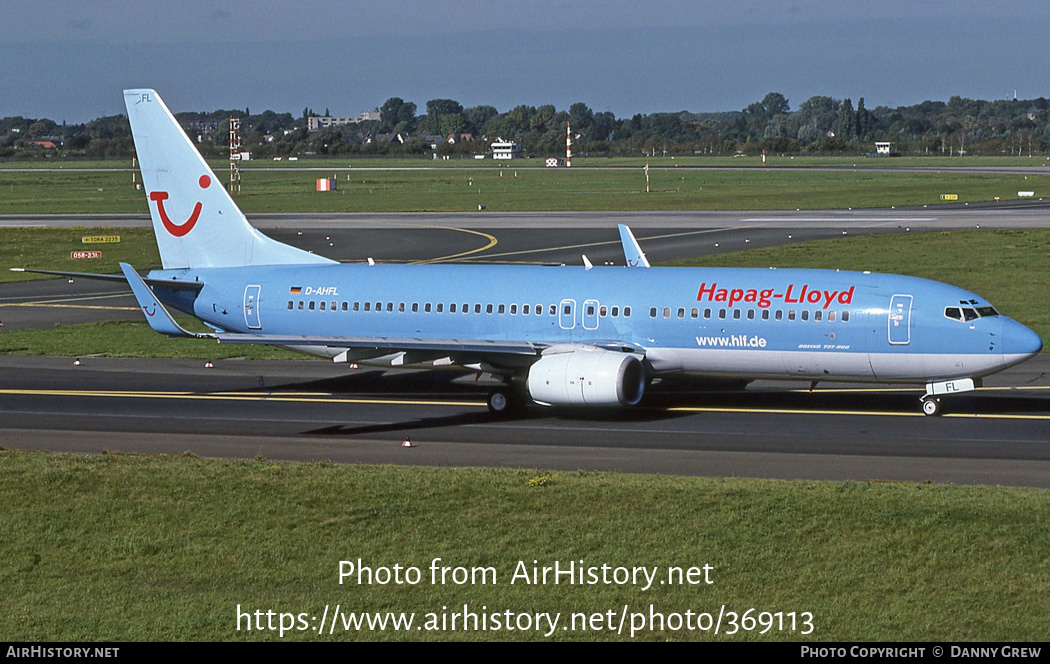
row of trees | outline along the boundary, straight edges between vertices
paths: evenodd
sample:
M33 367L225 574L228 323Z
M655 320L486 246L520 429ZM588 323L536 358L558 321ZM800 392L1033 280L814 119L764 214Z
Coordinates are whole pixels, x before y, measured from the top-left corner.
M559 112L553 105L520 105L502 113L488 104L465 108L453 99L428 100L424 114L419 114L416 104L394 96L380 106L380 120L308 132L307 119L316 113L306 107L300 117L269 111L253 115L249 109L176 114L180 122L205 151L219 156L227 151L228 117L242 117L242 145L259 156L322 154L430 154L435 143L440 154L482 154L496 138L520 141L527 156L543 156L563 154L566 122L571 124L576 155L696 154L773 153L871 153L874 141L894 141L899 152L929 154L1050 154L1050 103L1046 99L985 101L953 97L946 102L926 101L912 106L867 108L863 97L857 100L812 96L793 110L784 95L773 91L741 111L713 113L656 113L619 119L609 112L595 112L580 101ZM113 115L78 125L59 125L50 120L10 117L0 120L0 157L55 155L80 155L92 157L129 157L134 150L126 117Z
M1050 125L1047 111L1050 104L1046 99L980 101L954 96L947 102L926 101L916 105L893 108L880 106L870 110L866 108L864 98L860 98L855 109L850 98L839 100L823 96L811 97L791 113L786 99L778 93L769 93L762 101L751 105L741 113L725 135L752 150L757 146L779 152L817 151L824 152L869 151L874 141L888 141L896 143L900 152L934 154L1011 154L1044 153L1050 150Z

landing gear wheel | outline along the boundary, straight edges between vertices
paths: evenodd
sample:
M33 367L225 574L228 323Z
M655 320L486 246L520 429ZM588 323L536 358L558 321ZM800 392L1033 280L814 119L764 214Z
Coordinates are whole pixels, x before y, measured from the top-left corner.
M502 391L495 391L489 396L487 404L490 413L497 416L508 416L513 410L513 405L511 399L507 393Z
M932 397L924 397L922 400L922 409L924 414L928 416L937 416L942 414L942 405L940 400Z

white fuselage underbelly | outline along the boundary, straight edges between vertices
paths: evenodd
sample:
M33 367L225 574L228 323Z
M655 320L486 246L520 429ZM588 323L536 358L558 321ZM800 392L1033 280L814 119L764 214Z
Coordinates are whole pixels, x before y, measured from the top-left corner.
M1005 356L996 352L983 355L965 354L914 354L851 352L760 350L748 349L700 349L652 348L645 354L655 373L682 372L722 377L745 376L754 378L894 382L923 382L961 377L976 377L986 375L1023 361L1028 355Z

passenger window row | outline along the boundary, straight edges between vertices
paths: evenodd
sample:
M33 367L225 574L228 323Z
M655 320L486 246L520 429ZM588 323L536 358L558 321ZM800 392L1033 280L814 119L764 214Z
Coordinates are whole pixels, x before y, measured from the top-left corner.
M287 300L287 310L312 311L336 311L406 313L444 313L481 314L541 316L547 311L549 316L558 316L558 305L526 304L514 304L448 303L417 303L370 301L303 301ZM593 304L587 304L586 315L593 316L597 313L599 317L627 318L631 316L631 307L601 305L596 312ZM573 305L565 305L563 315L573 315Z
M751 321L758 319L765 321L772 319L776 321L786 320L793 321L797 320L806 321L848 322L850 317L850 311L843 311L839 313L834 310L802 310L740 309L734 309L730 310L723 308L716 310L705 308L702 312L702 319L709 320L716 318L720 320L738 320L745 319ZM665 319L671 319L673 313L672 308L668 307L661 308L653 307L649 311L650 318L661 317ZM694 307L688 311L689 318L698 320L701 316L701 310ZM680 306L673 314L679 319L685 319L687 314L686 308Z

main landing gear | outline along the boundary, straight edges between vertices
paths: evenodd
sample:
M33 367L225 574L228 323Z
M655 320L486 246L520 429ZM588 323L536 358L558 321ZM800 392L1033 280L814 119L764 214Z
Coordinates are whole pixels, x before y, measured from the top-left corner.
M505 413L509 410L510 400L505 392L501 391L496 391L489 395L487 404L489 412L495 415L501 415Z
M525 405L523 400L515 394L509 390L504 389L500 389L491 393L488 398L487 405L489 412L493 415L499 417L511 417L522 412Z

